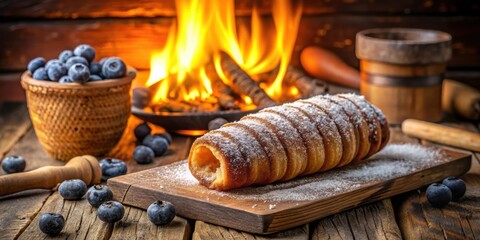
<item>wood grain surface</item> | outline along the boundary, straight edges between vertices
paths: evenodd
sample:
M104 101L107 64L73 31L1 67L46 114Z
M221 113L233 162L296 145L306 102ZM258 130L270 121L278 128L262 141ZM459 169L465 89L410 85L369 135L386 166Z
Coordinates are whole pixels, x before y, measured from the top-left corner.
M316 200L298 201L279 200L275 201L266 201L255 198L242 198L243 195L234 196L220 195L215 190L208 190L204 187L199 185L184 185L175 182L175 178L162 178L158 176L168 168L156 168L110 179L108 183L114 193L115 198L125 204L145 209L156 199L164 199L171 202L178 207L178 214L185 217L208 222L253 233L271 233L308 223L314 220L334 214L356 206L372 202L415 189L450 175L461 175L470 169L470 156L462 153L445 151L445 157L442 161L434 163L429 167L416 166L416 171L411 170L399 177L393 177L386 181L374 180L359 181L363 183L358 186L336 194L332 196L325 197L319 196ZM346 172L363 168L362 163L345 167ZM323 174L312 175L312 178L321 178ZM331 174L342 170L331 170ZM391 159L393 165L398 160ZM137 196L144 196L142 199Z
M392 213L391 203L388 199L360 206L310 223L275 235L260 236L199 221L186 220L177 216L178 224L157 229L146 220L144 210L126 207L126 214L122 221L112 226L106 226L96 219L95 211L84 200L72 202L63 201L58 194L48 190L31 190L0 198L0 239L31 238L45 238L38 228L38 216L45 211L56 210L70 212L68 223L62 233L61 238L84 239L88 236L93 238L116 239L153 239L159 236L168 239L189 239L192 235L196 239L212 239L208 236L222 236L226 239L238 238L243 239L291 239L295 236L299 239L363 239L367 237L373 239L398 239L398 228L402 237L408 239L419 239L424 236L434 239L454 238L463 239L468 237L479 238L478 229L479 210L478 198L480 194L472 190L479 188L480 155L475 153L468 176L464 178L467 182L467 198L449 205L446 210L431 209L428 203L419 204L423 195L423 190L410 192L394 198ZM33 169L48 165L63 164L48 157L41 148L30 125L25 104L0 103L0 142L8 144L0 144L0 149L3 155L11 155L15 154L28 156L27 169ZM433 144L403 135L398 127L392 127L391 143L409 142L414 143ZM171 152L168 159L177 154L182 155L189 148L188 139L174 136L176 150ZM152 165L139 165L127 159L129 171L133 172L162 164L163 158L157 158ZM476 125L455 120L445 125L463 128L472 131L479 130ZM405 223L411 224L413 230L422 228L424 235L420 235L414 231L410 231ZM401 209L411 208L415 213L401 213ZM334 87L334 92L344 92L348 89ZM413 195L418 201L409 201L409 194ZM1 169L0 174L5 174ZM79 224L80 218L83 223Z
M0 5L0 16L4 17L47 18L87 18L110 17L139 17L172 16L176 16L175 0L148 1L150 0L128 1L105 0L103 1L84 1L82 2L70 0L65 1L59 0L46 1L38 0L26 0L22 1L7 1ZM414 0L398 1L386 1L374 2L366 0L352 1L331 1L303 0L304 14L356 13L365 14L379 13L400 14L472 14L480 12L480 4L475 1L464 1L460 4L451 1L441 0L426 0L418 1ZM263 1L245 0L243 1L235 1L235 11L236 15L250 15L253 6L255 4L261 14L271 14L272 0Z
M65 49L71 49L81 43L88 43L97 49L97 57L118 56L137 69L150 69L150 55L153 51L162 49L166 41L169 28L174 19L170 18L126 18L124 19L80 19L73 21L52 20L44 21L26 21L4 22L0 24L0 70L21 71L25 69L28 61L36 57L41 56L47 59L57 58L59 53ZM456 17L434 16L369 16L344 14L334 15L304 16L301 21L296 44L292 56L292 65L299 66L299 56L302 49L310 45L317 45L332 51L351 66L358 66L358 61L354 55L355 36L358 31L369 28L378 27L412 27L439 30L448 32L453 36L453 55L447 67L452 68L480 68L480 60L479 49L480 35L472 34L470 29L476 29L480 16L460 16ZM239 17L237 23L248 23L250 18L244 17Z

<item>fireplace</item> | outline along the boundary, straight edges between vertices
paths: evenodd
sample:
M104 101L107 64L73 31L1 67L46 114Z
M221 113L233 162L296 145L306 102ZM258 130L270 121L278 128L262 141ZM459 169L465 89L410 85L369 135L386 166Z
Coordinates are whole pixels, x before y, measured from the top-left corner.
M145 0L135 1L59 1L24 0L26 1L4 1L0 6L0 36L0 97L5 100L22 100L23 91L18 80L28 61L37 56L43 56L48 59L56 58L57 53L64 49L71 49L81 43L87 43L98 48L98 58L115 55L123 58L137 69L142 80L135 84L143 87L148 78L152 53L162 51L169 39L172 23L177 21L177 8L174 0L149 1ZM458 79L471 85L479 87L477 79L480 75L480 36L471 32L480 23L480 5L474 1L458 3L453 1L384 1L380 2L362 1L328 1L304 0L302 5L297 37L291 53L290 64L300 69L299 56L301 50L310 45L320 46L333 52L351 66L358 67L358 61L354 55L355 35L358 31L375 27L414 27L444 31L453 35L453 53L447 67L446 77ZM272 14L275 1L265 1L247 0L232 2L238 32L239 25L250 26L254 8L256 8L260 18L267 20L273 25ZM298 4L299 0L290 2Z
M233 0L221 1L185 1L177 0L176 5L176 20L171 23L165 45L160 51L152 51L150 59L150 73L142 88L133 90L134 108L132 113L143 119L177 132L187 134L200 134L207 130L208 123L217 118L223 118L229 121L235 121L245 115L261 109L297 99L325 93L327 89L325 82L310 77L290 64L303 11L303 3L294 1L272 1L271 6L271 15L262 16L257 2L253 2L251 12L239 22L235 14L235 5Z

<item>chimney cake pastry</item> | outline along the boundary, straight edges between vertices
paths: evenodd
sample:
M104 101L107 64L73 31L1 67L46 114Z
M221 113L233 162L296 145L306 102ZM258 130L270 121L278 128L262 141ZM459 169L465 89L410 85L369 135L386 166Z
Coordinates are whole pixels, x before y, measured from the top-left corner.
M300 176L328 170L336 167L340 167L369 157L383 148L389 140L389 130L387 120L381 111L360 96L352 94L340 94L336 95L318 96L264 109L257 113L246 116L237 122L226 124L220 128L210 132L199 138L193 143L188 159L189 168L193 176L203 185L211 189L220 190L227 190L252 185L262 185L280 181L285 181Z

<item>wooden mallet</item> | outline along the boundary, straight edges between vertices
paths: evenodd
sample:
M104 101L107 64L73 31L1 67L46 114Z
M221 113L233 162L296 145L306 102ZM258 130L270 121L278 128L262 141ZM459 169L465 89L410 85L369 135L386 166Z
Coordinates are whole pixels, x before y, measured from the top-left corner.
M410 136L411 136L431 141L451 146L465 149L477 152L480 152L480 134L461 129L446 126L429 122L413 119L407 119L403 121L401 126L402 132Z
M43 167L27 172L10 174L2 176L0 176L0 196L2 196L30 189L49 189L54 188L57 184L69 179L81 179L88 185L100 182L102 174L98 161L95 157L88 155L80 156L73 158L64 166L49 166Z

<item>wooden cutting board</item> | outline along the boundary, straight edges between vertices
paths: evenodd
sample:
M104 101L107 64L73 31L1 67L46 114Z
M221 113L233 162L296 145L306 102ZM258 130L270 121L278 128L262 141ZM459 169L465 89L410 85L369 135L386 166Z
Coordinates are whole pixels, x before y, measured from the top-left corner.
M176 206L177 214L184 217L203 221L227 227L258 234L267 234L298 226L364 204L386 198L439 181L448 176L459 176L468 171L471 163L471 155L458 152L436 149L438 150L427 150L433 152L428 159L423 159L421 154L416 158L417 151L398 154L398 150L385 154L380 154L372 159L329 171L304 177L287 182L258 187L251 187L225 192L210 190L198 184L188 170L187 162L183 161L110 179L108 183L114 193L115 199L125 204L145 209L155 200L163 200L171 202Z

